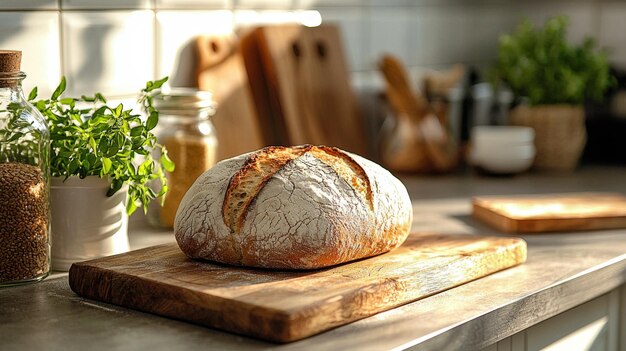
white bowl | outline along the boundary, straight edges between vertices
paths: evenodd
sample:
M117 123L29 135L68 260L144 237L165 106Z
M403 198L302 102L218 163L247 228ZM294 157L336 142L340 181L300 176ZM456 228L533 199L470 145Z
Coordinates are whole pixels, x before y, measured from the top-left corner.
M518 159L523 158L530 158L534 157L536 151L534 145L530 144L518 144L520 145L506 146L495 146L489 147L482 145L472 146L471 153L473 159L514 158Z
M533 157L521 158L487 158L480 160L478 166L487 171L491 173L500 174L511 174L520 173L528 170L532 166L534 158L534 154Z
M492 144L494 143L500 145L504 144L509 145L519 143L533 143L535 134L533 129L529 127L515 126L479 126L472 128L471 139L473 143L488 144Z

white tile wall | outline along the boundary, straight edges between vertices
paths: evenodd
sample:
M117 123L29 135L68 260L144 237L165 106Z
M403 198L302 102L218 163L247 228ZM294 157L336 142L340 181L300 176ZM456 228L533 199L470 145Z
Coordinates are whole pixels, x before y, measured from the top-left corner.
M61 73L59 30L59 13L55 11L46 11L36 12L31 11L27 12L0 12L0 49L22 50L22 63L21 68L27 75L23 85L26 95L34 86L38 86L40 97L48 97L60 81Z
M622 2L616 2L601 5L600 20L600 28L599 43L604 49L608 50L609 59L622 69L626 69L626 31L625 27L626 15L626 3Z
M549 18L555 15L568 15L570 26L568 30L568 39L576 42L580 42L587 36L598 36L597 12L596 8L598 4L592 1L565 1L561 2L522 2L518 4L519 8L515 20L520 21L525 17L537 24L542 24Z
M154 0L60 0L62 9L151 9L154 5Z
M363 8L357 7L327 7L325 8L318 8L322 19L322 23L332 23L338 25L341 32L342 41L344 45L344 51L350 69L357 71L364 70L367 65L367 61L363 53L366 52L367 39L370 28L366 25L366 19Z
M0 3L0 10L34 10L55 9L59 9L59 0L2 0Z
M295 7L303 9L309 9L321 7L351 7L360 6L364 4L366 0L343 0L339 1L335 0L295 0Z
M467 63L478 62L490 62L497 54L497 50L499 38L502 34L509 33L515 27L517 22L515 14L510 11L510 7L505 4L497 4L493 5L477 6L467 10L472 14L467 32L468 30L469 44L465 58L458 61ZM445 61L443 61L433 63L440 63Z
M291 23L295 23L300 20L295 11L279 10L236 10L234 13L234 24L235 28L249 27L252 26L272 24Z
M294 5L294 0L234 0L234 4L235 8L258 9L292 9Z
M227 34L233 32L233 15L231 11L223 10L215 11L160 11L156 13L157 25L157 77L170 76L169 83L173 86L191 86L195 81L193 77L194 59L194 50L193 41L194 37L204 34Z
M232 5L232 0L156 0L156 7L160 9L229 9Z
M444 63L448 64L465 60L466 55L473 53L474 49L471 43L471 27L473 18L473 14L470 7L460 6L432 7L417 7L416 17L415 44L411 53L411 63L419 65L430 65L440 63Z
M354 81L359 85L376 85L380 83L376 66L381 54L387 51L397 55L416 73L423 67L444 67L458 61L485 67L494 59L499 34L509 31L524 16L541 23L548 17L562 13L571 17L570 39L580 40L588 34L597 37L602 45L611 51L611 60L626 68L626 42L623 35L626 31L626 2L602 0L515 1L511 0L112 0L0 0L0 48L22 48L24 52L24 70L29 74L25 86L39 85L43 94L50 94L62 74L68 75L69 90L73 93L92 93L96 91L121 96L131 96L148 80L170 74L175 85L190 85L193 63L190 42L194 36L262 23L300 22L317 18L316 12L304 13L300 10L317 10L324 21L338 23L341 28L350 67L355 73Z
M63 60L65 71L68 81L68 93L73 95L90 94L99 91L106 95L117 96L136 93L145 86L145 82L154 78L154 13L150 11L131 11L125 12L113 11L103 12L67 12L63 14Z
M369 24L369 38L366 56L366 68L375 70L378 61L383 53L391 53L397 56L406 64L412 64L412 54L416 44L414 40L417 35L416 18L416 13L414 8L391 7L389 8L380 8L375 11L370 11Z

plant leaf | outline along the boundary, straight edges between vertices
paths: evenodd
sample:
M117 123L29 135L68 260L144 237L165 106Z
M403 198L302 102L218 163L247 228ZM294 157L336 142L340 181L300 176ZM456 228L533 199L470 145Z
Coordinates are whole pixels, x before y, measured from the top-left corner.
M104 174L108 174L111 169L112 163L111 159L105 157L103 158L102 159L102 173Z
M114 179L112 182L111 186L107 192L106 196L107 195L109 197L113 195L122 188L124 182L118 179Z
M146 122L146 129L149 131L155 128L158 123L158 112L154 111L152 111L149 116Z
M156 81L154 83L152 86L152 89L157 89L163 86L163 84L167 81L169 77L165 76L167 77L163 77L163 78Z
M170 159L167 153L167 150L163 149L162 153L160 157L160 162L164 169L168 172L172 172L175 170L175 166L174 162Z
M107 103L107 101L105 97L100 93L99 92L94 95L94 96L97 102L98 101L99 101L103 103Z
M137 208L134 198L129 196L129 198L127 201L126 210L128 215L131 215Z
M120 117L122 113L123 109L123 105L120 103L116 108L114 111L115 118L116 117Z
M31 91L29 94L28 99L28 101L33 101L37 96L38 90L39 89L35 86Z
M63 76L60 83L57 87L53 93L51 97L51 100L57 100L65 90L66 88L66 81L65 76Z

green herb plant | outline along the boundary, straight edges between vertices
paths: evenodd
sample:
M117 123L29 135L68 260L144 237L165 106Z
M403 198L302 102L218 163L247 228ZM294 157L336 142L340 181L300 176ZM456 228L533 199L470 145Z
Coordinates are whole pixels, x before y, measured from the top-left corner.
M152 105L151 93L160 87L167 81L167 77L156 81L149 81L141 91L138 102L149 113L145 121L130 109L125 109L123 105L107 105L107 99L99 92L92 96L82 96L81 98L61 97L66 87L66 81L64 76L59 85L49 99L35 100L37 96L37 87L30 93L28 99L45 116L50 134L51 146L50 150L51 176L62 177L78 176L82 178L89 176L97 176L111 179L111 185L106 196L111 196L121 189L124 184L128 184L128 198L126 206L127 213L131 214L141 205L146 212L148 203L152 200L163 196L168 190L165 172L172 172L175 164L169 159L166 148L157 143L157 138L152 132L158 123L159 113ZM155 181L161 186L158 194L148 185ZM152 156L153 149L159 149L160 155L158 162ZM137 167L136 159L143 160Z
M581 45L573 45L567 42L566 33L569 19L563 15L548 20L542 28L535 28L531 22L525 19L512 34L500 36L497 62L492 73L498 81L502 81L508 85L518 97L526 97L531 105L548 104L582 104L586 99L600 100L605 92L612 84L613 78L610 74L606 54L596 49L596 44L593 39L587 37Z

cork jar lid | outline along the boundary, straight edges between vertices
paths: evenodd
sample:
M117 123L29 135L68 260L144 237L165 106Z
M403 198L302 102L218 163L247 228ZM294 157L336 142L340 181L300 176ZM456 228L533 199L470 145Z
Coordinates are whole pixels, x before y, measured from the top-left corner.
M15 50L0 50L0 73L11 73L20 71L22 52Z

